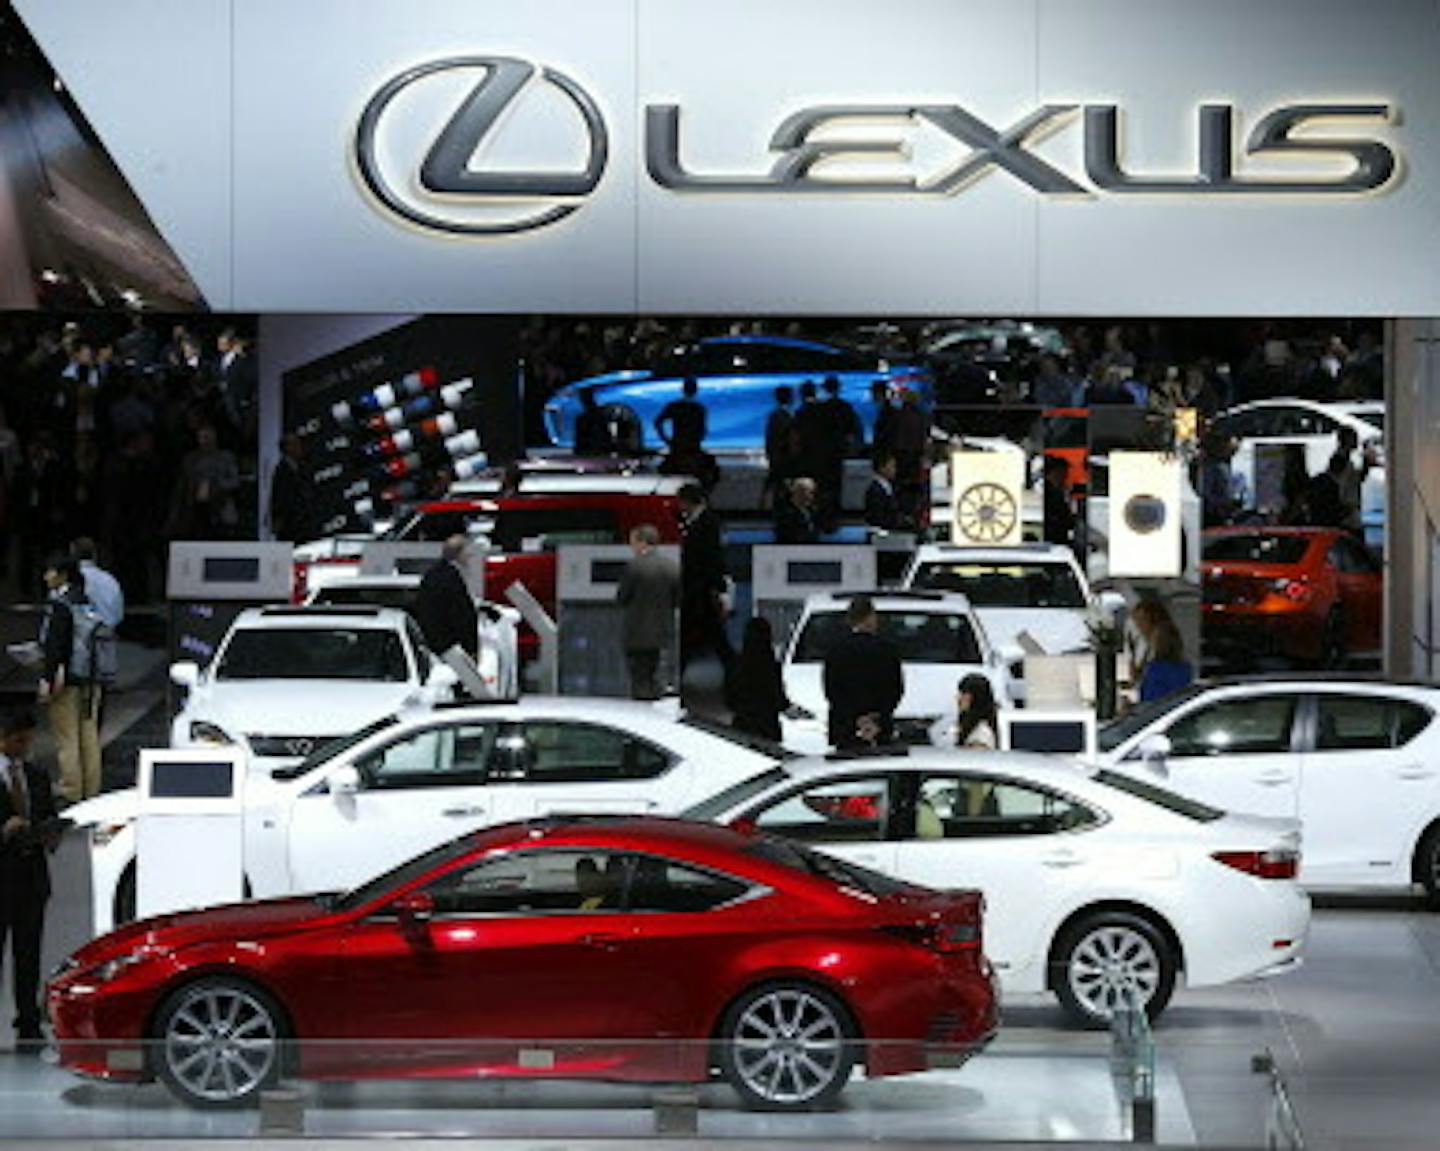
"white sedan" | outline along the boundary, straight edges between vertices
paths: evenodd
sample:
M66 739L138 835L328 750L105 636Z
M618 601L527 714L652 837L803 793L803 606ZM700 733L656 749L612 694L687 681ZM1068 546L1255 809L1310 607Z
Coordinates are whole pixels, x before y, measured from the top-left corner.
M1288 676L1216 681L1197 685L1136 710L1100 730L1101 762L1228 809L1302 820L1307 853L1300 880L1311 889L1411 889L1420 882L1434 903L1440 903L1440 690L1433 685L1359 678Z
M772 768L786 752L698 720L677 720L650 705L612 700L531 697L521 702L465 705L387 717L275 774L249 771L243 799L245 882L249 895L259 898L348 889L469 830L553 812L676 812L710 794ZM133 917L135 909L137 792L127 790L108 793L68 809L66 816L91 827L94 926L97 934Z
M171 726L171 747L245 742L253 756L252 766L261 772L293 764L329 741L406 707L426 709L453 696L458 675L431 655L415 623L405 612L391 608L347 606L339 607L265 607L246 609L236 618L207 667L186 660L170 668L171 680L188 693Z
M1072 1017L1090 1026L1108 1020L1125 988L1132 988L1152 1018L1162 1011L1179 979L1194 988L1275 973L1298 962L1309 927L1310 901L1295 881L1300 843L1298 821L1230 815L1125 775L1022 753L916 751L912 756L791 762L693 807L684 814L775 833L904 880L936 888L980 888L986 897L986 949L1007 992L1054 992Z
M895 713L895 740L907 744L928 743L935 723L954 712L957 684L966 674L977 673L989 678L998 705L1003 707L1014 701L1017 681L1023 673L1024 651L1015 645L993 646L965 595L890 589L870 593L879 621L879 634L895 646L903 664L904 694ZM847 610L856 593L822 593L808 597L781 662L786 695L809 717L783 722L784 744L809 754L821 754L828 748L827 705L823 680L823 663L832 646L848 634Z

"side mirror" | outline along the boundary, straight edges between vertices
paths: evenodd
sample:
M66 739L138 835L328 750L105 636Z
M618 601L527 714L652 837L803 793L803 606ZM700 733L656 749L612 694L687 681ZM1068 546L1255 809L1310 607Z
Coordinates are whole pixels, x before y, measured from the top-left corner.
M407 893L395 901L392 907L403 928L413 928L427 923L434 917L435 905L433 896L428 891L418 890Z
M753 835L757 833L758 829L757 822L754 818L742 816L737 818L731 822L729 826L735 831L745 835Z
M336 797L351 796L362 790L363 784L362 778L357 768L352 765L347 765L338 769L329 776L327 782L328 789L331 795Z
M993 651L993 658L995 666L1007 669L1017 663L1023 664L1026 654L1025 649L1018 644L998 644Z
M1157 733L1145 737L1137 747L1138 756L1151 770L1161 775L1168 775L1166 761L1172 750L1172 744L1167 735Z
M171 665L169 672L172 683L188 690L192 690L198 685L201 673L198 663L191 661L182 661Z
M460 683L460 678L456 671L446 663L437 660L431 667L426 679L425 688L438 696L451 691Z
M1100 614L1105 620L1113 622L1128 609L1128 604L1123 594L1115 591L1107 591L1100 594L1097 601L1097 606Z

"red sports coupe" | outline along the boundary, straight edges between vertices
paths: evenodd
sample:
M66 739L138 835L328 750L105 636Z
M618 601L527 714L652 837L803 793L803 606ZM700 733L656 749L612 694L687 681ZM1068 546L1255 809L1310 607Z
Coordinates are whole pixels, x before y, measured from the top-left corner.
M997 1026L997 990L981 947L982 899L978 892L942 893L905 884L772 838L706 824L642 817L575 817L501 826L458 839L346 894L252 903L164 917L130 925L83 947L48 986L48 1002L62 1064L81 1074L126 1082L157 1076L187 1103L209 1107L243 1103L284 1073L314 1078L529 1076L646 1081L704 1081L718 1070L750 1107L782 1109L824 1106L841 1091L858 1061L872 1077L924 1070L938 1051L950 1065L985 1045Z
M1357 538L1338 529L1324 528L1249 526L1208 529L1203 535L1203 635L1207 652L1221 657L1271 655L1323 667L1338 667L1352 656L1375 654L1380 648L1384 577L1380 565Z

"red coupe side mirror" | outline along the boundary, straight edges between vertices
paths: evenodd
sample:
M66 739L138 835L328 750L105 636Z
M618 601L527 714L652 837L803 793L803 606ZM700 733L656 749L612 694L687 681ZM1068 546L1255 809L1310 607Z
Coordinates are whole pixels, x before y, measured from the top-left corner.
M751 835L756 834L758 829L755 819L747 817L740 817L730 822L730 827L734 830L742 834Z
M410 892L396 900L393 907L402 926L415 926L429 922L433 917L435 910L435 901L430 893L422 890Z

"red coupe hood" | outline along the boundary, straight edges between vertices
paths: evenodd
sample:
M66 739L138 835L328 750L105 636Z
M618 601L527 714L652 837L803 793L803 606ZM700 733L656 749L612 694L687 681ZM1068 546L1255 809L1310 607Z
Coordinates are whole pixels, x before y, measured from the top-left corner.
M312 897L307 896L229 905L156 917L129 924L93 941L76 953L75 959L84 965L103 962L115 955L123 954L143 945L171 949L209 941L264 937L297 929L311 920L319 921L331 914Z

